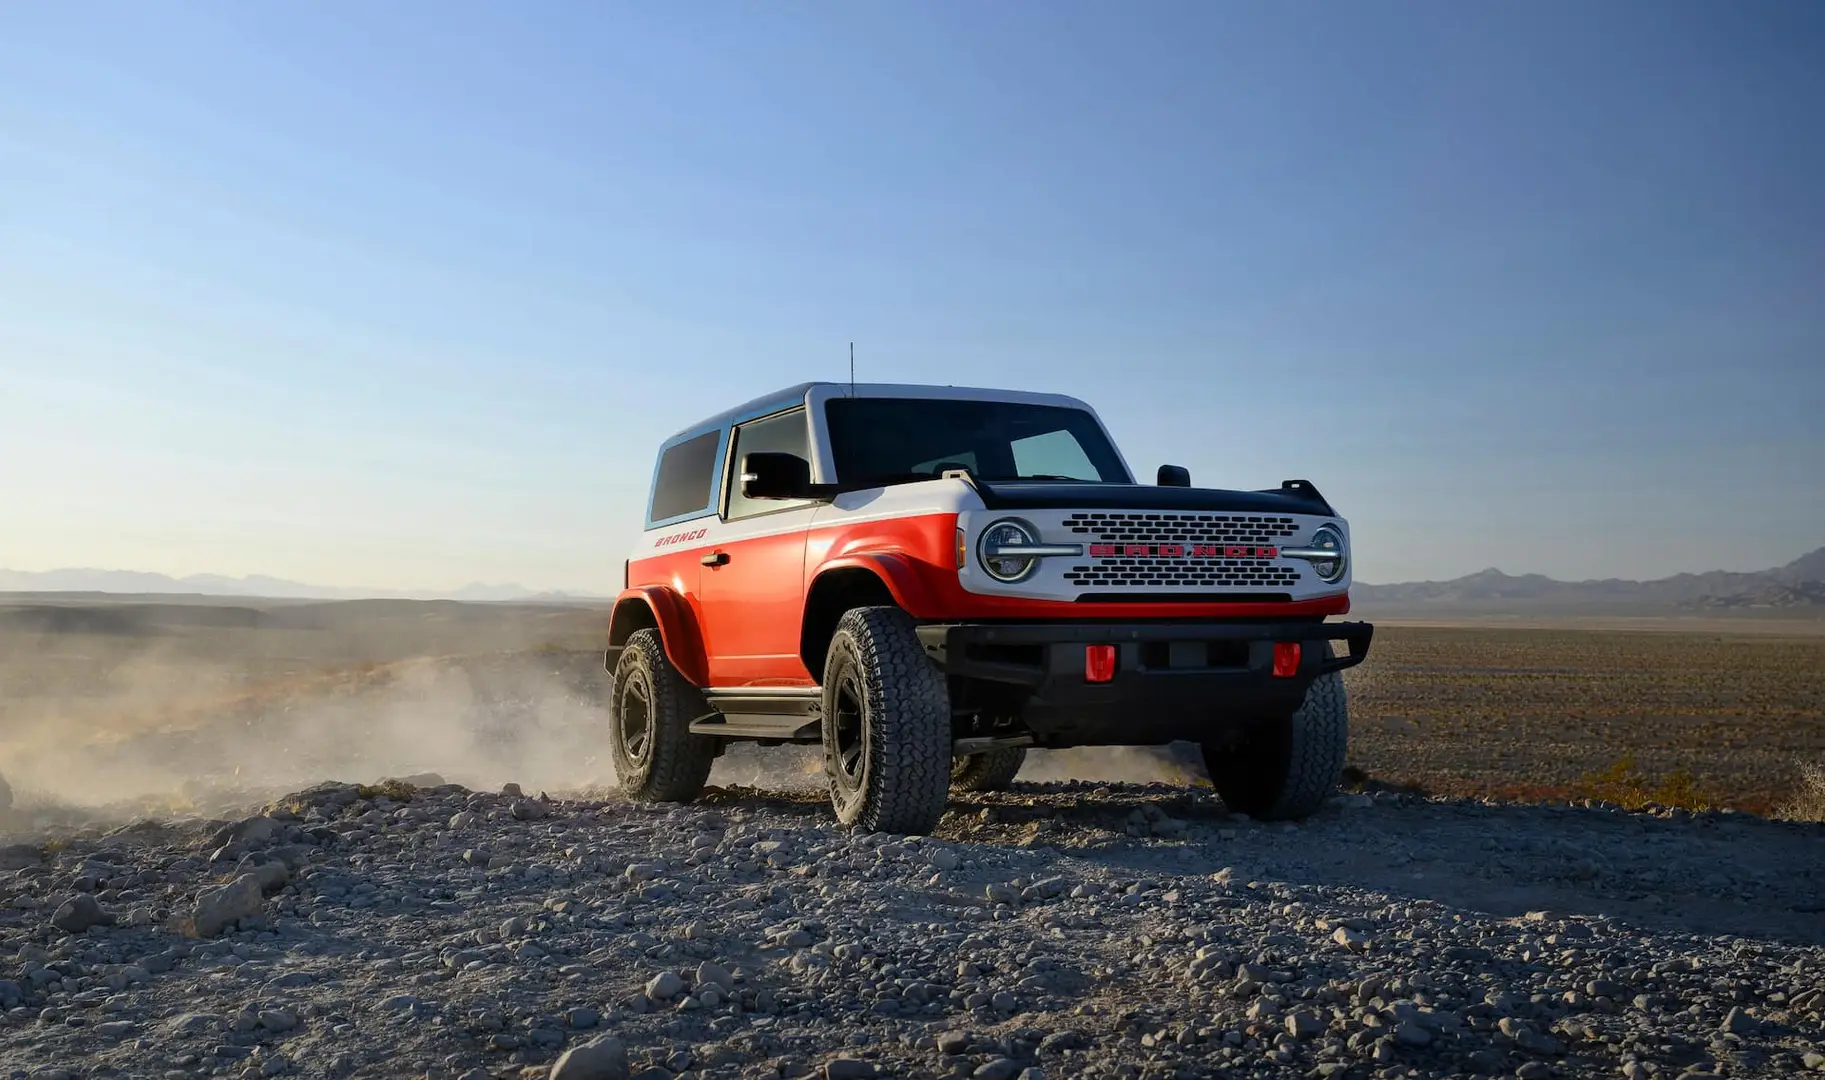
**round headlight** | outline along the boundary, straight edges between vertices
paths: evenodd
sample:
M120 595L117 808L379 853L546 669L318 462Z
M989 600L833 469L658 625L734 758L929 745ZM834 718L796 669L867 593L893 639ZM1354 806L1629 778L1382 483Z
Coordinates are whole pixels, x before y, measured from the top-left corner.
M1036 543L1037 533L1029 524L1016 519L1002 519L991 524L983 530L978 541L978 556L983 569L994 579L1003 583L1016 583L1031 575L1039 561L1035 556L1001 554L1001 549L1008 547L1030 546Z
M1312 560L1311 566L1319 578L1328 584L1336 583L1345 575L1348 557L1342 532L1334 526L1327 524L1316 529L1308 546L1317 549L1336 552L1336 559Z

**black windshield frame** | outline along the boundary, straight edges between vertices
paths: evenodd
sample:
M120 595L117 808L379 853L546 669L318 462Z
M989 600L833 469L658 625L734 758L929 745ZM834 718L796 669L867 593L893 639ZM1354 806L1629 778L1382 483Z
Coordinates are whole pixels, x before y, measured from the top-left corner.
M884 485L934 479L942 473L944 463L961 464L983 481L1056 480L1063 478L1088 483L1130 484L1132 480L1115 448L1093 414L1081 408L984 399L832 397L823 406L836 482L846 487ZM1094 476L1033 473L1024 476L1015 462L1014 444L1023 439L1057 433L1069 434Z

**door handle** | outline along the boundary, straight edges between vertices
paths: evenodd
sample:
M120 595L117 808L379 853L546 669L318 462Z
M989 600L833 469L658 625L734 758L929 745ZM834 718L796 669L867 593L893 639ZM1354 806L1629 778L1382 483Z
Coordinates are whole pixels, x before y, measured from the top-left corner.
M700 562L703 566L710 567L714 567L727 564L730 560L729 556L726 552L718 551L701 557Z

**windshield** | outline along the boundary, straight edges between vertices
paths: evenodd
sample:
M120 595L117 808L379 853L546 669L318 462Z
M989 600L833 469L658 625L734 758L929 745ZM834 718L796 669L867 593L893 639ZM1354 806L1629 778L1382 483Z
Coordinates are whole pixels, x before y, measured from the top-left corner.
M826 416L838 483L890 484L937 478L946 470L962 468L981 480L1049 480L1125 483L1130 481L1116 452L1091 414L1082 410L1055 406L976 400L862 398L833 398L826 403Z

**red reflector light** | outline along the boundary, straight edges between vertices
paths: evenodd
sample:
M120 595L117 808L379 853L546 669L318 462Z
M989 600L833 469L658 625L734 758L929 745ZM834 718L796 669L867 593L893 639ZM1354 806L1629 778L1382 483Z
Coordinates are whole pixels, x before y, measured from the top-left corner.
M1297 674L1301 659L1301 645L1296 642L1278 642L1274 644L1272 676L1282 678L1290 678Z
M1090 682L1108 682L1112 680L1116 669L1116 648L1112 645L1092 645L1087 647L1085 663L1085 679Z

